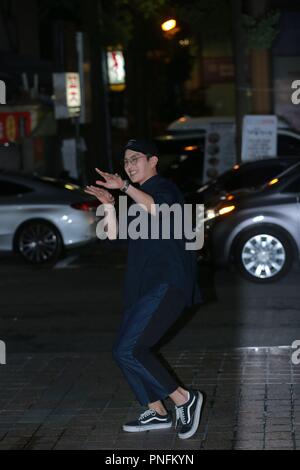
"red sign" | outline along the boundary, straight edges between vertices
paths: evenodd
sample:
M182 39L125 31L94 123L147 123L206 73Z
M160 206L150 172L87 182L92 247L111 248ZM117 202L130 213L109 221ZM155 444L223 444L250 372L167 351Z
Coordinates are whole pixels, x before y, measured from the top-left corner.
M6 113L0 113L0 143L16 142L19 139L23 137L29 136L31 132L31 116L29 112L16 112L10 113L4 112Z
M206 84L212 84L233 82L235 78L235 68L233 58L229 57L219 57L215 58L203 58L203 78ZM250 60L249 55L246 60L245 69L246 77L248 82L250 79Z
M234 66L233 59L229 57L221 57L217 58L205 58L203 61L203 69L204 79L205 83L217 83L232 82L234 79Z

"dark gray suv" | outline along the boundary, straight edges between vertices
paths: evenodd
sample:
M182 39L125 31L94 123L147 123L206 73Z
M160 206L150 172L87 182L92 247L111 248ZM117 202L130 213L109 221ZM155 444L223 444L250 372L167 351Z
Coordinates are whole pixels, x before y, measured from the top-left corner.
M222 201L215 207L206 209L206 238L212 252L215 262L220 265L226 265L232 261L245 277L251 281L265 283L275 281L286 274L292 265L293 260L299 261L300 257L300 161L270 181L258 190L241 191L227 195L226 199Z

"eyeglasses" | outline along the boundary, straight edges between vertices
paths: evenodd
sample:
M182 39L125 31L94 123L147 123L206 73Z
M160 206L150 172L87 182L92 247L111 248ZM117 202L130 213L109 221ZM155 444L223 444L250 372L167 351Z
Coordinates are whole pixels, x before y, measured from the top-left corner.
M126 169L129 165L130 163L132 166L136 166L139 159L144 158L148 158L145 156L140 156L138 157L134 157L130 159L125 159L124 162L124 166Z

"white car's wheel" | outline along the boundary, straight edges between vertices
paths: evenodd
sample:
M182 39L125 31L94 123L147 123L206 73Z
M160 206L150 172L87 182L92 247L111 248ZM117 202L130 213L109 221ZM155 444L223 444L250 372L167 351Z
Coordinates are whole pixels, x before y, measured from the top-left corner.
M44 221L33 221L24 225L19 229L15 239L15 244L17 252L22 256L25 261L35 265L42 265L54 263L59 257L62 251L63 245L61 237L56 228L50 224Z
M282 277L288 272L292 265L293 253L291 244L286 236L279 230L271 228L261 227L249 231L241 236L236 244L235 253L235 262L237 267L244 277L251 281L263 283L275 282Z

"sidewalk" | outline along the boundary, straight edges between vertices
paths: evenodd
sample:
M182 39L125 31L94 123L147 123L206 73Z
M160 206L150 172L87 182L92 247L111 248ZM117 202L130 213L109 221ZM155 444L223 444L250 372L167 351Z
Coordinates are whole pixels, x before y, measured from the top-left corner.
M293 365L291 359L292 350L275 348L267 349L260 348L256 351L252 349L239 349L228 351L196 351L168 349L161 350L174 371L186 385L205 392L207 398L199 431L192 439L185 441L178 440L174 429L136 434L126 434L121 431L121 424L136 417L141 411L120 372L111 359L110 353L88 354L39 354L27 356L8 353L7 365L0 367L0 450L35 449L103 449L108 450L139 449L162 450L237 449L300 449L300 366ZM167 402L167 407L172 408L171 403Z

